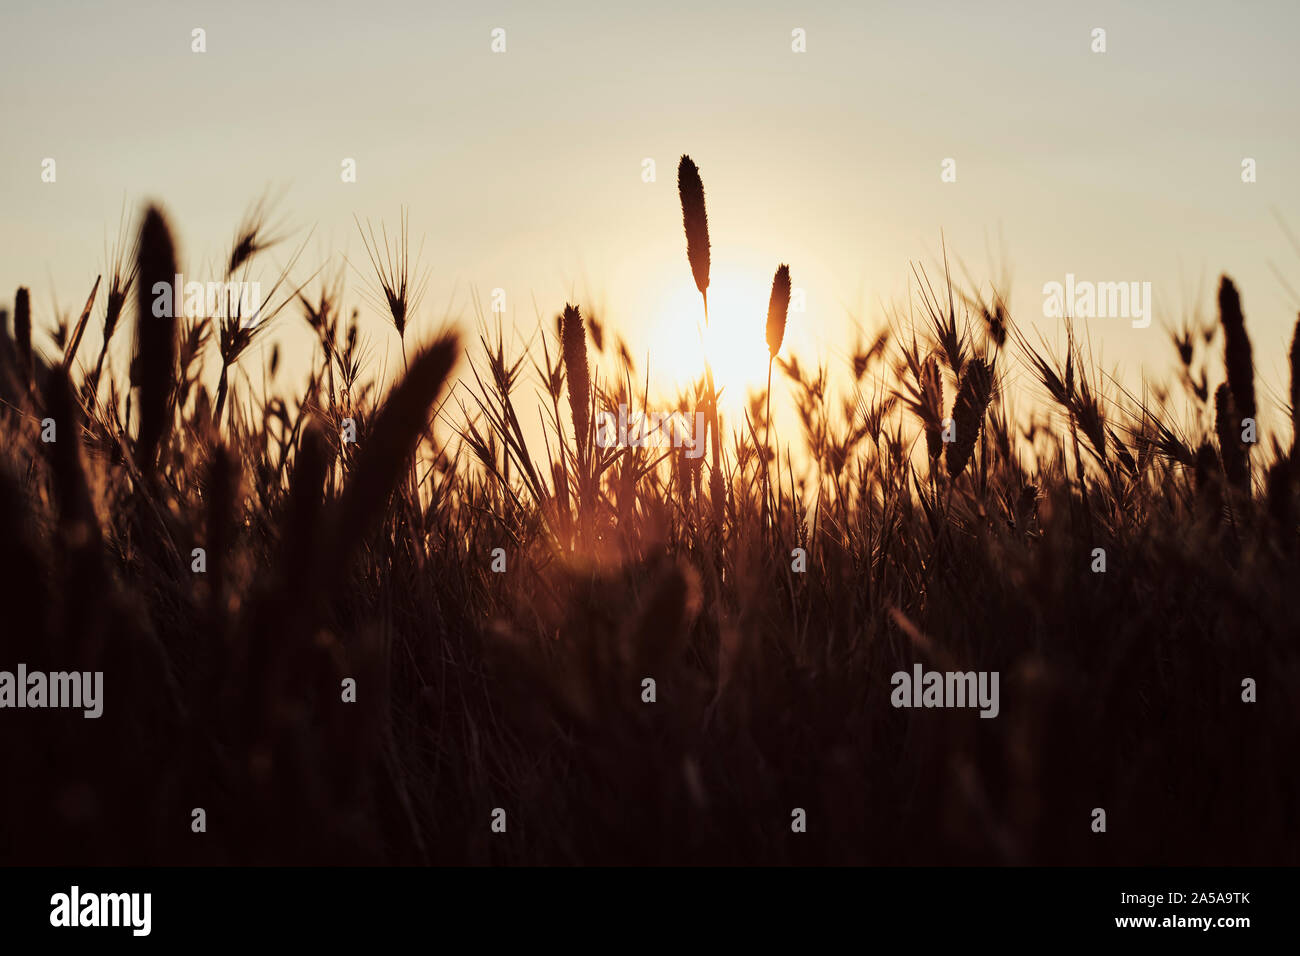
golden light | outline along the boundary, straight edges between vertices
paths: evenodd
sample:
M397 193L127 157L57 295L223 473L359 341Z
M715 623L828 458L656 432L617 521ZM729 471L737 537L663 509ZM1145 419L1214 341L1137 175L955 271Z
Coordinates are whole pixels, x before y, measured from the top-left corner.
M709 325L701 346L703 308L700 293L689 280L674 287L659 310L660 318L651 360L661 373L684 389L704 374L705 353L713 367L715 385L720 393L719 406L725 415L733 415L746 408L748 392L766 388L769 358L765 338L767 305L770 292L770 279L737 271L717 270L711 277L709 292Z

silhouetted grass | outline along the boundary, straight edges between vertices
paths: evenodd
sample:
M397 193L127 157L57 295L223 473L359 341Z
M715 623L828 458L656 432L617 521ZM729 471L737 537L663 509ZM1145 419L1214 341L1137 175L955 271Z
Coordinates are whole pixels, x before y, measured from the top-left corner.
M33 346L26 289L0 339L0 667L104 670L105 712L0 711L0 858L9 863L346 862L1298 863L1300 680L1295 434L1243 449L1239 419L1257 414L1246 318L1229 280L1219 290L1226 361L1212 409L1192 372L1197 337L1174 333L1187 416L1162 382L1132 397L1103 377L1071 329L1063 357L1031 345L1003 303L972 308L918 272L919 326L897 319L842 370L780 358L800 434L781 435L760 393L725 442L708 368L677 408L706 410L714 440L709 483L684 447L603 447L593 440L596 412L654 408L625 348L610 359L574 303L517 353L488 328L467 356L452 332L421 348L402 223L398 251L366 244L410 365L384 390L339 280L292 294L317 342L304 383L237 388L225 376L252 336L220 314L184 323L151 315L153 282L173 279L172 227L154 207L143 216L135 268L112 264L102 351L77 388L76 335L53 364ZM1001 713L892 708L890 674L913 666L1001 672ZM708 236L699 171L683 156L679 180L690 270L702 296L708 293ZM775 357L786 336L790 269L782 265L752 333ZM130 291L137 291L134 376L120 382L104 358ZM240 228L227 272L254 266L268 245L256 214ZM206 393L209 342L219 354L217 415ZM190 832L192 808L207 809L208 833ZM792 808L808 811L808 833L790 832ZM1108 833L1090 831L1092 808L1107 809ZM490 832L495 807L507 810L507 834ZM1258 681L1258 703L1242 703L1243 679ZM44 417L57 421L57 443L41 443Z

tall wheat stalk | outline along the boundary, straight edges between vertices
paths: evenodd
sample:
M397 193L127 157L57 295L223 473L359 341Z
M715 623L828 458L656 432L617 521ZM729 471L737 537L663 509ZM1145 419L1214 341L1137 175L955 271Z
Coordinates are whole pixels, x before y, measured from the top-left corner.
M771 423L771 384L773 363L782 346L788 317L788 310L791 293L791 282L788 264L780 264L774 275L770 296L766 327L766 341L769 352L769 360L767 374L766 405L764 421L763 464L764 485L763 494L764 526L766 526L770 493L770 475L767 456L770 446L769 440Z
M1232 452L1222 449L1223 427L1219 427L1222 453L1232 455L1234 470L1238 453L1244 465L1244 478L1237 474L1235 483L1243 480L1246 488L1250 488L1250 445L1239 441L1244 419L1256 417L1256 404L1254 387L1252 346L1246 329L1239 295L1232 280L1223 275L1218 296L1221 322L1224 332L1225 364L1230 395L1236 447ZM1220 400L1216 395L1216 407ZM1235 475L1229 474L1230 481Z
M32 323L30 307L30 292L25 286L17 290L15 298L14 333L20 376L24 389L31 390L34 372L34 355L32 341Z
M591 510L596 481L593 462L594 452L591 446L591 385L586 343L586 328L579 308L567 303L561 321L563 363L568 385L570 409L575 435L579 519L585 535L589 538L591 529Z
M144 217L137 249L138 263L136 351L139 373L139 427L136 450L137 464L147 474L152 471L161 443L169 428L171 386L175 362L176 319L174 314L159 316L153 314L153 289L156 284L172 284L177 268L172 234L164 215L157 206L150 206Z
M678 186L687 243L688 259L696 285L703 298L704 323L701 333L701 344L706 347L705 334L708 328L708 297L710 262L710 246L704 190L698 168L688 155L683 155L679 161ZM710 479L710 488L716 523L721 529L723 514L721 460L721 434L716 390L710 358L705 347L704 356L712 438L712 458L713 472Z

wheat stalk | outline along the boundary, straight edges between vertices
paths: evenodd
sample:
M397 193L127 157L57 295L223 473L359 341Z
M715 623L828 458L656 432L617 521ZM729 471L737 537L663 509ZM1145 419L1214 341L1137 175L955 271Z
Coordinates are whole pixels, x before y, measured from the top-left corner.
M579 308L570 304L566 304L561 323L562 345L565 372L568 382L569 403L580 461L584 458L590 421L590 382L584 322Z
M769 441L771 421L771 391L772 365L782 346L787 322L791 291L791 282L788 264L780 264L773 277L766 323L766 340L769 352L769 361L767 374L766 405L764 421L764 441L763 454L764 488L763 505L765 516L768 512L770 492L770 476L767 455L770 445Z
M146 474L152 470L162 439L167 431L174 370L176 320L174 315L154 316L152 288L158 283L171 285L176 273L176 258L171 232L163 212L156 206L150 206L144 217L138 247L138 267L136 359L139 371L139 428L136 446L137 463Z
M698 168L688 155L683 155L679 161L678 186L686 237L688 259L696 285L702 296L704 313L704 329L708 328L708 296L710 261L710 247L704 190ZM717 395L711 363L706 350L705 368L709 402L713 472L710 478L710 488L716 524L721 529L723 511L721 473L721 437ZM703 344L703 329L700 337Z
M955 432L954 440L947 445L947 469L950 477L955 478L963 471L971 456L981 428L985 412L992 398L994 387L993 367L980 358L972 358L966 361L962 380L955 399L953 416Z

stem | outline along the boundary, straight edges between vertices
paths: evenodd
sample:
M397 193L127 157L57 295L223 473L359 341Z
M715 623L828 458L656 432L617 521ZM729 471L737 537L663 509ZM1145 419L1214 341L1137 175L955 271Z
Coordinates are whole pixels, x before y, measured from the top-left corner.
M712 451L712 462L717 484L720 486L721 480L720 444L721 440L720 422L717 403L717 395L711 365L706 344L705 349L706 380L708 388L713 436ZM722 524L722 502L719 500L714 502L715 519L720 531ZM703 292L704 314L704 329L708 328L707 292Z
M767 379L767 386L765 420L765 430L763 446L763 526L767 527L767 522L770 491L770 476L767 458L767 452L769 448L770 428L771 423L770 412L772 367L775 355L770 355Z
M222 412L226 399L228 388L227 374L228 372L228 366L223 362L217 397L213 417L213 424L220 428Z

